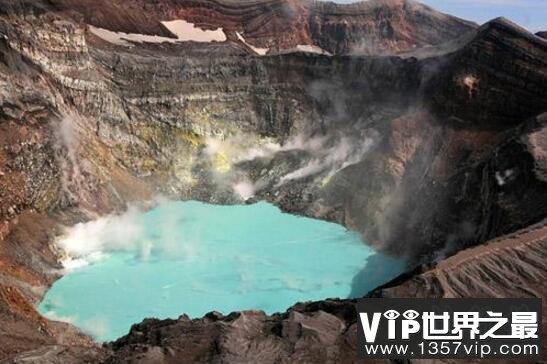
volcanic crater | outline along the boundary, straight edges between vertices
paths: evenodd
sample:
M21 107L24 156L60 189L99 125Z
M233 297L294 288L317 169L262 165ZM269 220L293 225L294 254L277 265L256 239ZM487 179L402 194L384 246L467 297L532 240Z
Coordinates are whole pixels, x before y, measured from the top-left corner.
M133 207L146 210L158 205L158 198L174 201L196 200L216 204L239 204L266 201L289 213L338 223L355 232L375 249L408 262L408 272L367 294L372 297L546 297L547 259L547 41L500 17L481 26L441 13L411 0L373 0L347 5L301 0L161 0L150 2L139 0L0 0L0 248L0 359L12 362L345 362L355 362L356 313L353 300L344 297L296 304L283 313L268 315L262 311L212 312L196 320L182 314L178 319L148 319L134 325L128 334L102 347L71 325L43 318L35 309L49 287L63 274L57 240L69 227L106 216L120 216ZM200 33L222 31L209 39L182 39L165 25L177 20Z

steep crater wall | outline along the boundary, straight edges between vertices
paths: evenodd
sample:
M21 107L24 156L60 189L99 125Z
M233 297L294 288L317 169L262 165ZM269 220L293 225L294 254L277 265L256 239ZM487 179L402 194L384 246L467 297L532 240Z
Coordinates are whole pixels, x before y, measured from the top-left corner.
M0 235L8 247L0 257L3 284L16 292L2 296L13 330L34 333L41 343L52 343L59 327L14 308L14 301L34 302L58 274L54 252L49 246L56 227L124 210L130 202L150 200L159 194L178 199L191 198L220 203L243 202L246 198L271 200L287 211L335 221L362 232L367 242L408 258L412 262L430 262L461 249L539 221L545 216L545 118L535 116L546 109L545 40L521 34L501 20L485 26L455 48L442 48L433 56L412 55L355 57L328 57L301 53L255 57L234 40L218 44L135 44L129 48L110 44L90 33L86 25L60 13L4 14L1 20L1 104L0 169L1 187ZM27 350L34 344L16 344L12 350ZM489 83L501 97L491 98ZM36 321L44 328L36 334ZM240 186L251 193L238 193Z

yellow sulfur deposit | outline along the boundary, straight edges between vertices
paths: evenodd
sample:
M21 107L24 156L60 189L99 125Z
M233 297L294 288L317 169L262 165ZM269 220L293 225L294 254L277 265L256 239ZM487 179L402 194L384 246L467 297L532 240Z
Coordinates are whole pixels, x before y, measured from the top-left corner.
M180 135L181 138L192 145L192 146L197 147L203 144L203 141L201 136L197 134L185 132L181 132Z
M213 159L213 163L214 169L218 172L223 173L227 173L231 168L231 164L226 154L222 152L218 152L214 154Z
M330 176L328 176L324 178L321 181L321 187L325 187L330 181L331 180Z

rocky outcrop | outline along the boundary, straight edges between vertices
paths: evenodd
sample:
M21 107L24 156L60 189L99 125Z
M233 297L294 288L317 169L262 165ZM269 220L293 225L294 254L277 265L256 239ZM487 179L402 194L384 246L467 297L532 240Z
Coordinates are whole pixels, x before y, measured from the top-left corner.
M268 316L259 311L248 311L224 316L219 313L211 313L199 320L191 320L183 316L176 320L163 321L155 320L148 320L133 326L130 334L111 345L115 353L106 360L107 363L130 362L262 362L266 363L319 362L356 362L354 342L356 338L355 328L349 325L350 321L356 317L355 310L351 302L339 301L328 301L316 304L302 305L284 314Z
M483 128L500 129L519 124L524 120L545 111L545 102L543 91L547 65L544 61L547 50L547 45L544 40L529 33L504 18L499 18L487 23L477 30L474 38L447 58L448 62L441 65L444 71L429 84L425 94L432 100L432 107L440 116L449 118L455 123L466 123ZM439 60L434 56L431 63Z
M460 250L535 224L547 216L545 111L547 107L546 42L500 18L480 28L409 1L376 1L344 6L311 2L269 1L252 2L163 0L152 4L133 1L0 1L0 240L5 248L0 251L0 318L11 330L0 331L2 357L50 359L59 354L69 359L106 354L85 338L62 337L63 326L42 319L31 307L60 273L52 240L61 226L124 210L129 203L145 203L157 195L222 203L268 200L290 212L336 221L361 232L368 243L408 258L414 264L435 262ZM113 362L125 355L150 355L151 359L188 357L220 360L259 359L259 348L282 361L317 359L351 360L354 330L347 300L299 306L286 314L269 317L257 312L223 317L212 315L204 320L146 321L114 346ZM144 43L114 44L92 32L90 25L114 31L133 32L172 37L160 20L183 19L208 29L223 27L228 35L225 42ZM305 52L276 52L309 41L337 55L329 56ZM537 268L541 259L525 260L520 254L507 252L508 266ZM374 56L346 56L364 34L373 42L360 53ZM277 50L260 58L236 36L238 31L253 45ZM196 333L194 346L187 347L177 333ZM468 294L451 286L424 293ZM243 182L250 193L238 194L234 186ZM504 282L490 293L504 295ZM413 282L400 280L402 293ZM252 350L239 351L239 345L250 343ZM473 264L473 271L490 269Z

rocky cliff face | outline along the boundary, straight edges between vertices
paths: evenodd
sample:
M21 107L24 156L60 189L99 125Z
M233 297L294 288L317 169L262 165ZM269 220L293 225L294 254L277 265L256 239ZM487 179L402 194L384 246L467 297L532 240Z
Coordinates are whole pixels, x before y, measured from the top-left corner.
M59 11L78 11L78 15L83 15L86 22L95 26L128 33L140 33L169 36L169 31L160 23L167 20L183 19L207 29L222 28L230 40L239 40L236 31L240 33L249 44L275 52L294 48L299 45L315 45L333 54L384 54L438 44L461 35L477 26L472 23L437 12L430 8L414 1L392 0L376 0L347 5L342 5L314 1L276 0L245 1L223 0L192 1L170 0L152 4L137 0L125 1L84 1L58 0L53 2L52 8Z
M81 336L63 334L64 326L41 319L31 307L60 272L52 239L61 226L125 209L129 203L145 203L155 196L229 203L266 199L291 212L335 221L362 232L366 242L408 258L414 264L436 262L458 251L538 223L547 215L545 112L547 108L547 42L500 18L479 28L410 1L374 1L348 6L307 2L158 1L152 4L133 1L5 1L0 2L0 239L4 248L0 252L0 317L10 329L2 333L1 356L49 360L63 353L67 359L107 355ZM351 352L351 302L310 304L273 318L257 313L202 319L144 323L115 345L114 361L154 345L147 355L169 358L258 359L251 352L244 358L235 349L241 337L281 360L324 358L345 361L344 352ZM491 271L474 260L470 266L450 265L455 285L430 284L441 267L402 283L398 295L410 295L415 279L425 281L422 294L472 295L484 284L477 280L461 287L471 271ZM162 21L179 19L209 29L224 29L225 42L178 42ZM541 257L530 260L512 249L503 257L511 267L532 266L535 273L527 277L516 267L514 273L533 283L545 275ZM161 36L164 42L115 39L108 31ZM196 332L196 346L191 349L174 337L181 332ZM307 353L294 348L319 334L321 345ZM540 228L538 241L523 248L541 255L546 244ZM506 274L491 294L511 296ZM336 56L329 56L297 45L314 45ZM355 44L364 39L373 42L357 52ZM271 53L260 57L253 47L269 48ZM527 294L544 297L545 292L530 288Z

